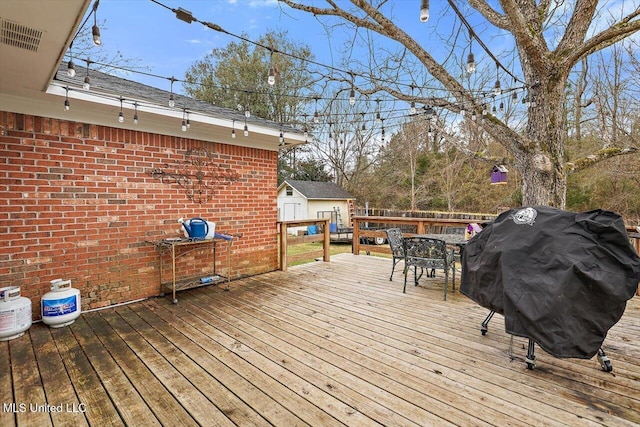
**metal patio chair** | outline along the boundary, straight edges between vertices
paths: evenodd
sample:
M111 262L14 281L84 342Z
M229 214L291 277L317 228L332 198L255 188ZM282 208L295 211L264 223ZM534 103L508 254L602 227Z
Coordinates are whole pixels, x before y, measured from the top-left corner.
M386 230L387 240L388 241L393 259L393 263L391 275L389 280L392 280L396 264L405 258L404 252L402 231L398 228L392 228Z
M453 249L448 250L445 242L442 240L416 236L403 238L403 246L405 255L404 282L403 293L406 292L406 287L408 271L412 266L414 270L414 283L416 287L424 269L433 271L435 269L443 269L445 273L444 300L446 301L448 287L449 273L451 271L453 285L455 290L455 262ZM421 272L418 276L417 268L421 268Z

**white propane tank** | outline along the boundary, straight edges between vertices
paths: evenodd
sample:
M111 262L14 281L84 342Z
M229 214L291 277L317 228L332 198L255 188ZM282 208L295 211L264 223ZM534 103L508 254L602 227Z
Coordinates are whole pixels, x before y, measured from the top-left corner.
M44 323L54 328L66 326L71 324L80 316L81 310L81 299L79 290L72 288L70 280L55 279L50 282L51 286L51 291L47 293L42 297L41 304L41 309L42 319Z
M32 323L32 311L31 300L25 297L21 297L20 286L11 286L0 288L0 341L5 341L17 338L23 335L25 331L29 329Z

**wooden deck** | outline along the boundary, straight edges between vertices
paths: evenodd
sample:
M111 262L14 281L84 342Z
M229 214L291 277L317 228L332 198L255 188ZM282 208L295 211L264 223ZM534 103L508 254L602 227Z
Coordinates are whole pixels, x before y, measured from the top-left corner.
M389 282L391 260L372 256L335 255L329 263L318 262L233 282L229 293L218 287L205 287L178 293L178 306L160 298L84 314L71 326L53 330L38 322L22 337L0 344L0 426L160 425L173 426L207 425L282 426L432 426L455 425L534 426L549 425L590 426L637 426L640 420L640 296L629 302L624 316L605 339L605 348L613 363L613 373L602 372L597 360L557 359L536 348L536 370L525 369L526 339L515 338L513 344L514 361L509 359L510 337L505 334L502 316L495 316L485 337L480 334L478 326L488 312L457 292L442 301L442 280L422 279L426 286L412 287L403 295L401 271Z

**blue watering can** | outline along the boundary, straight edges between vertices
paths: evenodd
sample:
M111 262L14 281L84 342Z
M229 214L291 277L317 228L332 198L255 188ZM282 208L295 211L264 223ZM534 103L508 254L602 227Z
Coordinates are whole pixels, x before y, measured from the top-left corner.
M182 222L182 225L187 232L190 239L198 240L205 239L207 235L209 230L209 226L206 220L199 218L193 218L189 220Z

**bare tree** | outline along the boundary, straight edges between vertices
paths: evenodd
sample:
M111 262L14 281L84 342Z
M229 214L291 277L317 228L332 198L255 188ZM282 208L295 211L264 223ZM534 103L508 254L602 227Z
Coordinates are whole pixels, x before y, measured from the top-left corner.
M603 29L599 29L596 20L604 14L607 3L594 0L576 0L572 7L564 2L521 0L500 0L499 7L484 0L469 0L468 4L486 20L485 25L509 35L516 49L528 97L530 101L524 130L509 125L492 113L477 124L492 138L505 148L522 180L523 203L529 205L550 205L564 208L566 203L567 173L588 167L607 158L636 151L639 145L619 145L597 151L583 158L567 162L565 148L567 137L565 98L565 87L572 69L584 58L618 43L636 32L640 29L640 6L632 1L632 10ZM480 110L484 100L478 100L477 91L466 89L459 76L459 68L447 67L432 56L427 48L408 35L392 18L393 5L386 1L351 0L349 7L331 0L326 0L326 7L315 6L312 1L278 0L292 8L312 14L317 17L332 17L352 26L353 30L376 33L398 44L399 50L370 58L371 67L365 72L372 75L372 85L365 92L386 92L397 99L408 101L416 100L458 112L463 108ZM418 98L404 87L390 82L403 80L411 64L418 64L456 99L455 104L447 99ZM455 6L454 0L450 0L449 5Z

